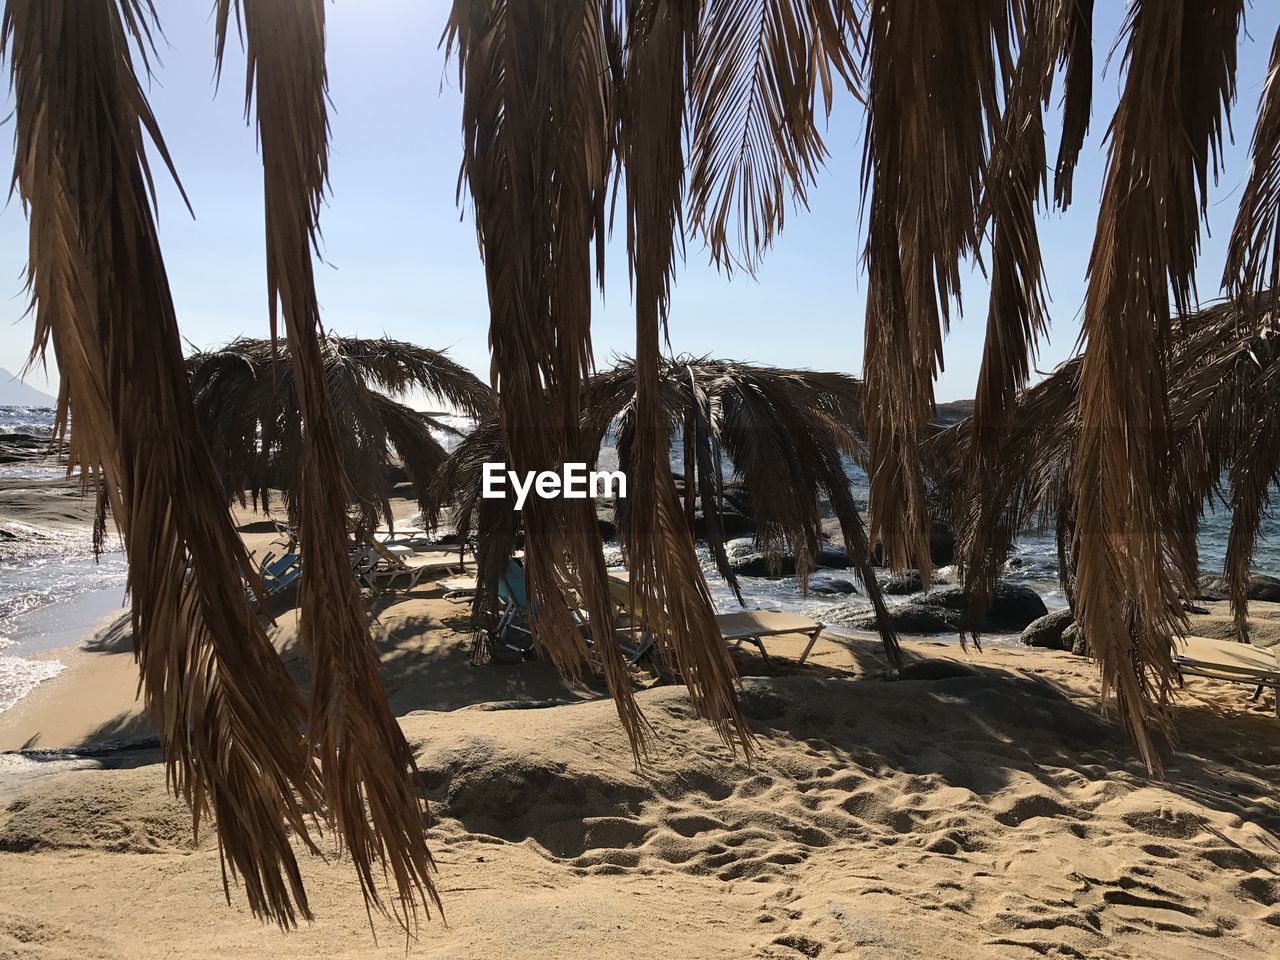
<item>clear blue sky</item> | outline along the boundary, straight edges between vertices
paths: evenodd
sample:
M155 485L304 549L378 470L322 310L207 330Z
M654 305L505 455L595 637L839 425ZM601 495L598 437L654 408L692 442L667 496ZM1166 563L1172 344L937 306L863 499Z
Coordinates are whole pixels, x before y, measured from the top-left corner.
M328 265L318 273L325 324L334 332L363 336L387 335L449 350L487 380L487 303L470 211L462 215L454 197L461 151L460 105L455 72L438 46L449 4L446 0L343 0L329 5L329 64L333 104L332 195L322 220ZM243 56L234 50L220 92L214 92L212 0L156 0L168 41L149 95L196 213L193 221L168 185L161 189L161 236L184 337L199 347L215 346L240 334L265 336L267 325L262 226L261 170L253 134L242 117ZM838 102L826 136L832 159L811 197L811 210L795 212L756 280L737 273L730 282L709 266L700 245L692 244L674 290L671 337L674 350L773 364L860 372L865 289L860 257L858 171L864 122L855 102ZM1042 350L1039 368L1047 370L1074 351L1103 167L1103 135L1120 89L1119 57L1101 74L1126 6L1121 0L1100 0L1095 21L1097 69L1093 121L1077 175L1074 206L1065 214L1046 214L1041 232L1054 320L1051 343ZM1245 20L1249 35L1241 50L1234 145L1228 146L1225 171L1212 198L1200 276L1202 297L1216 295L1225 242L1248 165L1247 146L1280 5L1256 2ZM32 337L22 286L27 226L16 200L0 216L0 368L20 369ZM966 286L966 316L952 326L938 400L972 396L981 350L987 293L980 273ZM633 348L633 319L621 236L612 244L607 294L598 303L593 326L597 362ZM5 137L0 164L12 165L11 137ZM45 386L39 372L29 382Z

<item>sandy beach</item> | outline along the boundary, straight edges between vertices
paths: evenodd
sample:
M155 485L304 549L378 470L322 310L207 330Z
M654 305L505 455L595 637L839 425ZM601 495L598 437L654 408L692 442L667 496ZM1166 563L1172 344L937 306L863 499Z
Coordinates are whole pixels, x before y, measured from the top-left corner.
M1280 803L1273 792L1280 764L1271 694L1249 704L1245 688L1192 679L1178 705L1179 744L1166 752L1166 779L1152 781L1118 728L1100 710L1094 664L1070 653L995 646L967 653L951 642L908 639L904 678L886 682L880 645L871 635L825 634L803 668L796 665L803 638L779 638L772 671L753 652L735 654L759 753L747 764L694 717L682 686L653 686L638 695L656 735L648 762L637 769L611 704L594 686L567 687L546 663L472 666L466 610L427 585L375 601L376 629L391 704L415 752L434 823L430 833L446 915L423 923L409 956L560 958L587 949L599 957L1234 957L1270 957L1280 919ZM0 958L405 956L405 938L386 921L367 922L349 866L337 855L302 860L317 920L288 935L254 921L236 894L223 901L216 843L210 831L193 840L187 809L166 793L163 764L139 704L126 618L117 615L78 649L53 651L68 667L0 717L0 751L0 776ZM279 609L273 637L301 681L292 608ZM242 531L256 550L270 544L266 525L242 514ZM1257 604L1264 630L1280 623L1280 606Z

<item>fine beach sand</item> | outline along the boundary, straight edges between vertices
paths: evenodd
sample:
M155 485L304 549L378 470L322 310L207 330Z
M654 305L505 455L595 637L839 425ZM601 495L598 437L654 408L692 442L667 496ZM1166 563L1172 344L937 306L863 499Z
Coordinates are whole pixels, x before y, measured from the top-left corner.
M376 626L391 702L416 753L435 824L430 834L446 916L425 921L408 955L439 958L688 957L1269 957L1280 934L1280 738L1270 694L1250 705L1244 688L1191 679L1177 709L1180 739L1161 781L1152 781L1123 736L1099 711L1093 663L1066 653L992 646L967 654L954 644L908 639L905 678L885 683L878 643L872 637L823 635L805 667L794 665L804 640L780 637L773 674L751 653L736 654L758 753L749 766L694 717L681 686L656 686L637 695L657 734L647 765L637 770L613 709L595 687L566 687L546 664L470 666L466 610L425 587L378 601ZM404 936L381 919L370 929L352 872L341 856L302 859L316 920L287 935L253 920L233 887L230 907L223 901L216 842L208 835L193 843L186 807L166 794L164 771L133 697L136 679L126 628L116 623L68 660L69 668L0 718L0 749L89 747L90 762L0 757L0 958L404 957ZM275 639L298 673L294 613L283 610ZM1258 603L1258 622L1280 622L1280 609ZM96 751L121 740L143 744L138 750Z

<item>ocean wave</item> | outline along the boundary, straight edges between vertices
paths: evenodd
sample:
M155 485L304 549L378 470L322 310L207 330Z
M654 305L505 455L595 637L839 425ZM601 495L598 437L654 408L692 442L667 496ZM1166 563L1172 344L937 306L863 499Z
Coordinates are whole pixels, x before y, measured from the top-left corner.
M55 412L53 408L43 407L3 405L0 409L0 434L23 434L40 437L46 437L52 434Z

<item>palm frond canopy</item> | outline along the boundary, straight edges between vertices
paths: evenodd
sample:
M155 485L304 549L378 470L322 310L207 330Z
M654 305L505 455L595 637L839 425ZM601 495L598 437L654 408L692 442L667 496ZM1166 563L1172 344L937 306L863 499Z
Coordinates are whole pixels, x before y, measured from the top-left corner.
M1229 299L1173 320L1168 401L1175 456L1168 474L1164 501L1175 514L1164 521L1194 527L1213 497L1225 502L1232 515L1225 570L1241 635L1246 627L1248 579L1259 526L1280 480L1280 418L1275 401L1280 384L1280 315L1275 294L1268 290L1244 302ZM936 492L936 511L956 529L958 553L977 623L1017 533L1030 529L1057 531L1060 563L1059 576L1070 599L1074 590L1072 473L1078 453L1081 360L1076 357L1018 396L995 450L996 470L978 497L968 479L975 447L981 443L975 418L965 419L927 441L923 455Z
M463 415L479 419L495 409L490 388L443 352L385 338L359 339L327 334L320 341L324 373L339 424L339 449L353 503L364 526L393 522L387 496L389 475L397 459L415 488L420 506L427 507L426 489L448 453L436 434L455 432L447 423L388 397L415 389L438 399ZM216 350L194 353L187 361L197 415L230 498L247 490L266 507L271 487L282 490L289 515L296 518L302 474L304 434L289 347L284 341L240 338Z
M582 458L593 288L604 275L609 195L625 191L628 267L636 283L636 384L619 389L619 415L634 397L640 511L654 527L628 543L645 595L681 612L663 632L694 670L690 695L728 740L750 739L724 661L711 655L705 584L690 571L691 542L675 537L673 489L661 463L666 386L683 376L659 364L658 337L668 317L673 263L688 226L720 264L754 265L782 228L789 202L803 204L827 153L820 134L837 75L866 109L867 288L863 408L868 443L841 450L868 463L871 529L895 567L922 556L931 518L921 464L950 308L961 300L962 262L990 244L992 281L975 447L959 433L935 441L968 450L969 499L998 480L1000 495L969 518L971 574L1030 512L1050 504L1070 535L1075 597L1105 682L1150 767L1159 768L1150 730L1166 726L1173 638L1187 627L1177 596L1194 576L1196 511L1222 467L1236 517L1229 570L1239 583L1275 473L1272 313L1260 293L1280 278L1280 35L1263 92L1223 286L1255 314L1199 328L1194 319L1200 231L1235 89L1244 0L1131 0L1122 31L1124 86L1107 138L1107 166L1088 277L1081 356L1055 380L1020 394L1046 320L1035 211L1047 202L1046 106L1063 65L1063 127L1054 173L1054 201L1065 207L1091 113L1094 49L1093 0L758 0L453 1L444 41L457 56L462 94L463 182L472 197L485 270L497 416L440 475L459 477L489 440L520 471ZM234 595L241 549L228 524L198 435L154 219L144 137L169 161L133 62L150 72L155 11L149 0L4 0L3 50L13 72L18 143L15 184L31 216L30 272L38 350L52 342L63 376L60 415L75 411L74 456L105 489L126 540L143 682L179 785L195 807L237 812L218 821L229 863L244 876L253 908L288 923L308 908L282 825L314 800L349 839L370 902L374 856L385 852L404 904L428 863L409 783L412 759L380 694L364 616L344 561L352 459L394 444L419 473L436 459L408 412L361 389L395 390L423 374L373 354L327 362L312 261L329 169L324 0L215 0L218 64L235 20L247 45L246 97L256 109L263 160L271 328L283 320L300 416L287 431L273 412L208 394L216 445L243 452L258 434L281 436L281 456L306 464L304 635L316 663L360 684L331 683L306 709L320 734L296 738L300 703L279 695L280 669ZM777 384L712 374L670 410L697 450L718 441L748 480L779 451L812 443L807 475L749 481L799 499L767 504L763 545L786 541L801 561L812 553L813 491L837 487L834 438L815 425L788 446L772 428L747 434ZM589 653L561 599L572 588L599 617L608 613L600 539L586 505L537 503L525 512L538 630L564 674L579 672ZM208 383L263 383L269 366L224 356L207 366ZM616 659L608 660L610 683L637 751L645 730ZM511 517L495 521L483 569L504 561ZM353 731L389 750L337 751ZM1042 423L1071 409L1073 428L1048 437ZM369 485L354 494L370 516L380 495ZM1000 450L1028 473L1005 477ZM226 698L222 683L243 682L244 699ZM209 703L239 705L238 716L203 709ZM845 524L855 554L861 526ZM696 486L718 474L695 467Z
M721 528L729 479L740 485L753 513L756 546L775 564L794 556L797 574L807 583L823 544L822 519L827 505L839 523L850 562L879 613L884 610L865 530L844 464L866 465L866 449L861 434L861 382L845 374L782 369L707 358L663 358L659 365L661 414L682 453L684 476L684 513L692 530L696 498L701 504L708 544L718 570L736 593L739 589ZM501 431L490 421L461 443L438 475L432 498L437 518L447 507L462 534L497 535L514 544L519 521L505 503L481 498L481 468L486 461L502 461ZM632 480L636 440L636 364L625 360L590 379L585 388L583 437L596 452L613 426L620 469ZM636 520L627 499L618 499L616 515L619 537L624 544L636 534ZM884 625L881 637L892 660L898 662L897 637ZM726 477L726 462L732 467L732 477Z

